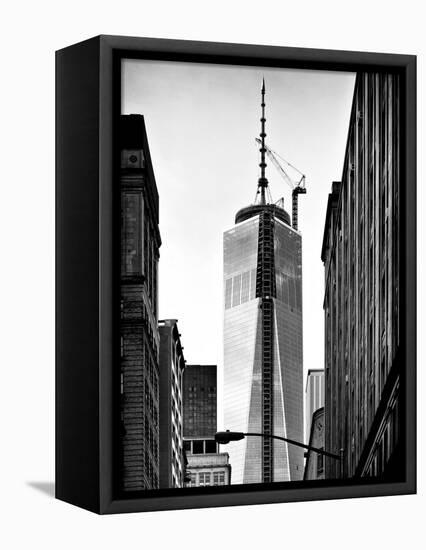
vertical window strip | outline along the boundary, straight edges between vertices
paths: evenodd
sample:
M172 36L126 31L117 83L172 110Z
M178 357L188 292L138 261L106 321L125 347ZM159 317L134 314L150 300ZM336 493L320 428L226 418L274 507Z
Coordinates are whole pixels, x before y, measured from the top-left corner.
M246 272L242 274L242 278L241 299L241 303L245 303L249 300L249 296L250 276L250 272Z
M229 278L225 281L225 309L229 309L231 307L232 297L232 278L233 277Z
M234 277L233 285L233 289L232 306L233 307L240 305L241 301L241 274L239 274Z

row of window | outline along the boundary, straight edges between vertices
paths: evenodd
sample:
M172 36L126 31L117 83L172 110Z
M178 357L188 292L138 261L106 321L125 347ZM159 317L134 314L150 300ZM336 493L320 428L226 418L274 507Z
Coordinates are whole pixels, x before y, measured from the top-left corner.
M240 305L256 298L256 268L238 275L236 275L225 280L225 309L229 309ZM302 309L302 299L301 278L299 279L286 273L276 270L275 275L276 298L286 304L291 308Z
M196 486L218 486L225 485L226 478L224 470L217 472L201 472L197 473L191 472L189 486L193 487Z
M210 386L207 388L203 387L191 386L188 389L189 393L197 393L198 389L201 392L205 392L206 390L210 393L216 393L216 388L212 386ZM192 395L189 395L189 398L192 398Z
M145 455L145 474L147 481L147 489L155 489L159 488L159 481L158 474L154 465L153 461L150 456L146 450ZM158 457L155 462L158 464Z
M184 450L189 454L212 454L217 453L218 449L217 444L214 439L197 440L184 440Z
M256 298L256 269L252 269L252 270L241 273L229 278L225 282L225 309L231 308Z
M150 299L155 317L157 314L157 259L158 255L154 238L154 232L150 225L150 218L147 211L145 211L142 191L138 190L123 191L121 195L121 272L122 276L144 276L148 295Z
M159 444L158 437L158 433L153 430L147 418L145 418L145 441L147 446L150 450L153 457L155 461L158 461Z

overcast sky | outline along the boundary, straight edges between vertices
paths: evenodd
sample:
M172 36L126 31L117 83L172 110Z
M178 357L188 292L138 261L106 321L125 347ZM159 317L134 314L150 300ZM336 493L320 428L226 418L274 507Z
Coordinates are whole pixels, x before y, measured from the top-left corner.
M281 69L137 60L125 60L123 64L123 114L144 114L155 176L160 198L160 230L163 244L160 250L159 279L159 318L177 318L187 363L217 364L219 388L222 380L223 285L222 280L223 232L233 226L235 214L240 208L253 203L257 187L259 155L255 140L260 130L261 80L266 79L266 144L306 175L307 194L299 196L299 229L302 233L303 271L304 373L310 368L323 368L324 345L323 320L324 270L320 257L327 201L332 181L341 179L355 77L354 73ZM266 173L274 202L284 196L286 210L291 214L291 190L269 161ZM223 427L219 416L219 428Z

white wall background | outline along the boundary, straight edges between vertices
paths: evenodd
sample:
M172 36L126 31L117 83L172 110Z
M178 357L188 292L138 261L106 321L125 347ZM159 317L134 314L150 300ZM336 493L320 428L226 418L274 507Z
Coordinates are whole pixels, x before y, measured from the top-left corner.
M424 543L424 477L421 464L424 459L424 401L419 394L419 496L381 498L182 511L100 517L58 501L45 493L54 476L54 50L101 33L170 38L418 54L419 58L419 152L424 151L425 42L422 3L414 0L381 2L377 0L280 2L216 0L210 3L189 0L173 1L56 1L41 0L37 2L11 2L3 6L0 24L2 82L0 88L1 181L0 222L1 256L0 286L2 390L0 400L1 437L0 544L5 549L24 548L133 548L140 547L209 548L234 546L256 548L272 542L276 547L329 549L422 547ZM418 212L423 214L418 223L419 335L424 333L424 211L424 161L419 159ZM419 337L419 387L424 397L424 344Z

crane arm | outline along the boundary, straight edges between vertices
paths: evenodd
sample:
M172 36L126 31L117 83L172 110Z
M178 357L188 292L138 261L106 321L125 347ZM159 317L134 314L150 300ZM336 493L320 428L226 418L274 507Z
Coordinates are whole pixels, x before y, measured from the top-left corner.
M300 171L268 147L257 138L255 138L256 142L261 145L272 162L283 178L292 190L292 227L296 230L298 230L298 194L306 194L305 177ZM301 176L300 180L297 182L291 179L277 158L278 157Z
M277 160L276 158L270 150L266 149L266 152L268 156L271 160L278 171L279 171L283 178L285 180L292 190L294 190L295 186L293 182Z
M292 180L282 166L270 148L265 145L264 148L265 146L266 153L276 168L293 191L296 186ZM256 142L260 143L261 145L261 141L257 138L255 138Z

